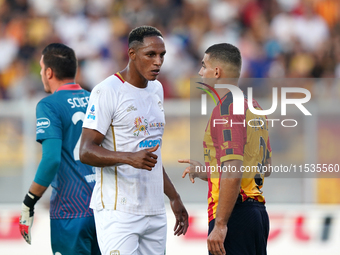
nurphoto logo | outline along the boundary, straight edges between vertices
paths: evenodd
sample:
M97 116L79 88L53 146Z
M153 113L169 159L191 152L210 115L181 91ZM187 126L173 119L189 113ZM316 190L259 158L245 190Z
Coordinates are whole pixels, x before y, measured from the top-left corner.
M215 99L211 92L215 94L218 99L220 104L222 104L221 99L215 89L228 89L232 93L233 99L233 115L244 115L244 95L241 89L237 86L229 84L215 84L213 87L201 82L197 82L205 86L209 89L208 90L203 88L197 87L207 93L202 95L201 96L201 115L207 115L207 94L211 97L216 105L218 104ZM311 95L310 91L304 88L292 87L281 87L281 116L287 116L287 105L291 104L296 106L305 116L313 116L306 108L303 104L307 103L311 99ZM272 104L270 109L263 110L259 109L255 109L252 103L253 99L253 88L249 87L247 89L248 101L248 108L253 114L258 115L265 115L267 116L272 114L276 111L278 104L278 88L273 86L272 91ZM284 127L294 127L298 124L296 120L292 119L269 119L268 117L267 121L272 123L272 128L275 121L281 121L281 125ZM300 93L306 96L303 98L287 98L287 93ZM229 120L221 119L214 119L213 122L214 126L220 124L226 124ZM245 119L243 123L234 122L234 124L243 124L245 127ZM261 121L259 127L261 127L266 124ZM294 125L288 125L287 122L294 122ZM231 119L230 121L230 126L234 125ZM254 120L247 121L249 126L249 122L253 122Z

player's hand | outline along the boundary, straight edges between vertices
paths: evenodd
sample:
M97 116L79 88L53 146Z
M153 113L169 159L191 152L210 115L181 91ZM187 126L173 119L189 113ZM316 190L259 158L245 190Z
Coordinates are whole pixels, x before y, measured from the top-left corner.
M188 218L188 214L186 209L183 204L180 197L178 195L175 199L171 200L170 201L171 208L175 216L176 220L176 222L174 228L174 235L175 235L179 236L183 234L184 235L186 234L189 224Z
M136 168L143 169L151 171L154 166L156 165L158 156L157 155L152 152L154 152L159 148L159 144L156 145L156 146L152 148L139 151L134 153L132 158L131 165Z
M208 249L211 254L218 255L225 255L226 253L225 249L224 248L224 241L226 237L227 233L227 226L219 226L215 225L215 226L210 234L207 239Z
M181 163L189 163L190 165L184 171L182 175L182 178L186 178L184 177L188 174L191 182L194 183L195 181L194 179L197 177L199 177L199 173L200 172L196 171L196 167L199 167L200 170L202 166L203 165L199 162L194 160L188 159L179 159L178 162Z
M19 227L21 234L25 240L28 244L31 244L31 228L33 224L33 214L34 216L33 208L30 209L30 208L23 203L22 206L21 214L19 223Z

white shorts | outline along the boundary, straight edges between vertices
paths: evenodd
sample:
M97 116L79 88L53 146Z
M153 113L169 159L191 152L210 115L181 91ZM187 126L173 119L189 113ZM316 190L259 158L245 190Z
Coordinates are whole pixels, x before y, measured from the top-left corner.
M102 255L164 255L166 246L167 222L166 214L148 216L131 214L115 210L106 210L104 209L99 211L93 209L94 213L98 242Z

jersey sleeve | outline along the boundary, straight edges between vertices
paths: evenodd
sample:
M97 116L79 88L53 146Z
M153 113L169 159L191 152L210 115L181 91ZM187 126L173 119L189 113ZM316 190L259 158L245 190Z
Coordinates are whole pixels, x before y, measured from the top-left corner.
M105 135L107 131L111 124L115 110L115 103L117 99L113 90L113 89L109 90L108 87L97 85L92 91L90 97L89 103L83 124L84 128L92 129L96 130L102 134Z
M62 142L60 139L47 139L42 142L42 158L36 173L34 180L36 183L45 187L48 187L53 180L59 168L61 160Z
M232 111L232 103L223 102L222 106L214 109L210 123L210 127L212 139L214 146L216 150L216 155L220 160L220 164L225 161L237 159L238 160L243 160L244 152L244 147L246 140L245 115L234 115Z
M158 90L157 92L161 100L162 105L164 102L164 92L162 84L158 81L157 80L158 86Z
M62 132L62 123L60 118L56 110L52 105L52 104L45 101L40 101L37 106L36 109L36 142L37 140L40 144L41 143L46 139L63 139Z

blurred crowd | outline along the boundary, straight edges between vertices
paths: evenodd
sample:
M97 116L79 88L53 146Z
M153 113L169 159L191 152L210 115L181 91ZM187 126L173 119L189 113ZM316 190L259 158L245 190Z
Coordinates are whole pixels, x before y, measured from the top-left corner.
M40 68L39 63L42 49L51 42L61 42L73 48L76 52L79 62L77 82L89 90L106 77L124 68L127 62L127 37L130 30L139 25L151 25L160 29L164 36L167 52L159 80L164 84L165 98L189 98L190 78L197 77L203 55L207 47L215 43L228 42L240 47L243 58L242 77L251 78L340 78L340 0L151 0L0 0L0 99L18 99L24 96L33 97L43 93L43 87L40 80ZM332 90L337 91L340 85L331 83L329 87L332 95Z

